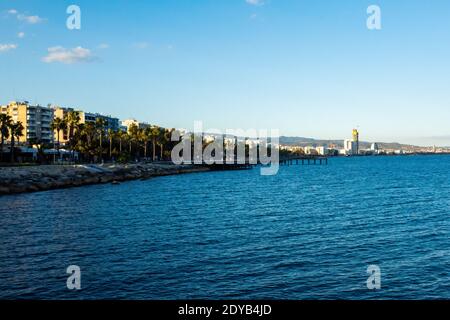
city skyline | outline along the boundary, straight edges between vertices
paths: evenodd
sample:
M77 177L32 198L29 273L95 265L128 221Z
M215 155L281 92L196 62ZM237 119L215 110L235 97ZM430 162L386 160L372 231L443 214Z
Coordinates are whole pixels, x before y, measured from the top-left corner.
M282 135L310 137L324 139L346 139L350 128L360 127L365 141L379 141L444 146L450 145L450 136L445 120L450 116L450 95L447 91L449 68L446 58L450 52L448 41L450 37L449 3L438 1L432 7L418 1L357 1L350 4L302 1L212 1L148 3L125 3L121 1L110 1L107 5L77 0L82 12L82 30L67 30L66 25L68 1L17 1L3 1L0 7L0 68L6 76L0 78L2 104L14 100L25 100L43 105L50 103L113 115L121 119L133 118L167 127L189 128L197 120L202 120L208 128L279 128ZM367 7L375 2L382 10L382 30L373 31L366 29ZM311 19L320 15L323 19Z

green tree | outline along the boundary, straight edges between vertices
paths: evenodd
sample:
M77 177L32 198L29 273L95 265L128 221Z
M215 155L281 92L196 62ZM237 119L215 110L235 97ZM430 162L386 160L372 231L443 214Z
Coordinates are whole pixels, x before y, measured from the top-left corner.
M97 128L97 133L99 140L99 157L100 161L103 160L103 139L106 122L105 119L101 118L97 118L95 124L96 130Z
M149 132L149 128L147 127L145 128L140 130L140 140L143 146L144 152L144 157L147 158L148 156L148 144L150 140Z
M119 129L116 134L119 141L119 156L123 154L122 153L123 141L127 139L127 132L123 131L120 129Z
M170 131L164 128L160 128L159 131L158 139L158 143L160 147L160 160L163 160L164 156L164 148L166 144L170 141L170 137L169 135Z
M58 117L54 119L51 124L51 129L52 131L56 131L57 135L57 141L58 159L60 156L60 134L62 130L64 132L66 129L67 131L67 124L65 119L62 119Z
M4 144L5 140L9 138L9 133L10 127L12 123L12 118L8 115L4 114L0 114L0 132L1 136L0 153L1 156L0 161L3 161L3 152Z
M74 150L77 143L76 139L74 139L77 130L80 124L81 120L80 113L77 111L69 111L66 117L65 121L68 129L68 133L69 145L71 150L72 156L72 161L74 157Z
M11 146L10 150L11 158L11 162L14 162L14 155L15 141L16 137L18 142L19 141L21 136L23 136L24 127L20 121L16 123L12 123L10 126L11 136Z
M129 147L130 157L132 154L132 145L134 141L135 145L138 143L139 139L139 127L135 124L131 124L129 128L128 134L129 136ZM138 149L137 152L139 151Z
M115 134L115 132L112 128L108 129L109 148L109 158L112 159L112 152L113 142Z
M149 127L148 135L152 142L153 154L152 160L155 161L156 159L156 148L160 134L160 127L156 126L153 126Z

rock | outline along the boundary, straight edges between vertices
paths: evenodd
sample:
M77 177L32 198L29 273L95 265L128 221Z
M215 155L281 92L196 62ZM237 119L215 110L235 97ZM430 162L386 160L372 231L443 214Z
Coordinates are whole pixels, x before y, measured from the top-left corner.
M10 189L8 187L4 186L0 186L0 194L8 194L10 193Z

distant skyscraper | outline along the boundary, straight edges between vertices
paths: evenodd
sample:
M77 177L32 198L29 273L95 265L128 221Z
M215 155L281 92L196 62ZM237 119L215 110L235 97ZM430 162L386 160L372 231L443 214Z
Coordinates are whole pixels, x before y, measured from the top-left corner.
M359 154L359 131L357 129L353 129L352 135L353 139L352 140L356 145L356 154Z

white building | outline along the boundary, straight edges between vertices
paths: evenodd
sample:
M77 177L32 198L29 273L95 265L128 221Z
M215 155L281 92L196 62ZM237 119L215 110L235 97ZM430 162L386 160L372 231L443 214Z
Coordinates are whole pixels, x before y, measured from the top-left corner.
M344 150L346 155L357 155L358 151L358 143L355 141L347 139L348 140L344 140Z
M326 147L322 146L318 146L320 147L316 147L316 152L317 150L318 155L324 156L327 155L328 151Z
M151 126L150 124L146 123L140 122L134 119L129 119L121 121L121 125L122 131L125 127L126 129L126 131L129 132L131 126L134 125L138 127L140 129L144 129Z
M376 143L372 143L371 146L370 150L374 152L378 152L379 150L378 144Z

